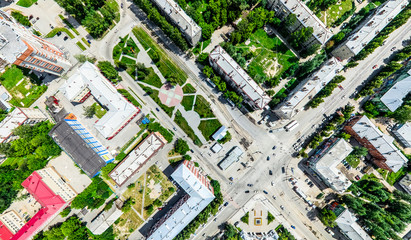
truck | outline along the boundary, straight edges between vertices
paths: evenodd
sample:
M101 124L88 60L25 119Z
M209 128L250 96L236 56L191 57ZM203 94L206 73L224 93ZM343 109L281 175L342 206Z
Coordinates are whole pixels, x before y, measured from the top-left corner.
M300 125L299 124L296 120L293 120L284 127L286 131L291 131Z

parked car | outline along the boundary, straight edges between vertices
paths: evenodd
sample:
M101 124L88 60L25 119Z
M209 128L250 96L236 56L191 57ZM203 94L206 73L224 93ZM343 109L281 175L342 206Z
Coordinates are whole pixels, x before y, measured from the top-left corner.
M356 180L360 180L360 178L357 174L355 177Z
M280 207L283 211L284 210L284 206L282 205L280 205Z
M254 185L252 184L247 184L248 187L252 187Z
M263 193L267 194L269 193L265 190L263 190Z
M270 160L270 156L267 156L267 161L269 161Z
M246 189L245 193L249 193L251 191L247 190Z
M273 146L272 150L275 150L276 148L276 146Z
M272 170L269 170L269 175L273 175Z
M225 202L224 204L225 208L229 203L230 202Z
M159 108L156 107L156 111L160 112Z
M374 69L375 69L379 66L377 65L375 65L371 68Z

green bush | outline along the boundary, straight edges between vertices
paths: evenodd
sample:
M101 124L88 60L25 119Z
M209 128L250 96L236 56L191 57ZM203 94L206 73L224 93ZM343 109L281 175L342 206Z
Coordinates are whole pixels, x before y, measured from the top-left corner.
M64 218L65 217L66 217L70 214L71 210L71 207L70 206L66 207L63 211L60 212L60 216Z
M18 22L24 26L29 27L31 26L31 24L27 16L24 15L17 11L12 11L11 14L12 17Z
M275 218L270 212L269 212L267 212L267 224L269 224L276 219Z
M244 223L248 225L249 223L249 212L247 212L243 217L242 216L240 220Z

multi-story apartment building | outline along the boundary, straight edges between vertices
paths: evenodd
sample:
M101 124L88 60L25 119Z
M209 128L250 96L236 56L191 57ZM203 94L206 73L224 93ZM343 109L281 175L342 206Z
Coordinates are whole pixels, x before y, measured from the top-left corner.
M171 175L172 179L178 184L185 193L168 211L164 216L159 219L149 231L147 235L147 240L155 240L159 239L166 240L171 240L181 231L215 198L214 194L214 190L206 176L200 173L199 169L195 167L193 162L185 160Z
M283 20L291 14L296 14L297 21L293 25L288 27L287 31L293 32L299 30L304 27L312 27L314 32L311 38L302 45L306 47L316 44L324 45L333 35L323 22L300 0L268 0L267 8L275 11L277 17Z
M289 95L286 100L275 109L274 108L274 113L279 117L285 119L290 119L302 110L305 105L325 86L334 78L341 69L343 69L343 65L337 59L333 57L323 64L319 70L312 74L298 86Z
M171 0L152 0L162 12L175 26L177 26L184 36L192 46L196 46L199 41L201 37L201 28L197 24L197 23L193 21L175 1Z
M364 116L355 116L348 122L344 128L345 131L356 139L363 146L368 149L369 154L373 157L373 162L379 167L391 171L396 172L400 170L408 161L408 160L401 152L393 143L393 138L383 133L372 123L368 117Z
M388 0L377 9L372 16L355 30L353 31L352 35L337 48L332 52L332 55L341 59L347 59L354 56L360 52L374 37L378 35L381 30L398 14L406 7L409 2L408 0Z
M25 124L33 125L39 122L44 121L48 119L46 115L40 110L35 108L15 108L12 112L8 114L6 118L0 123L0 143L10 141L14 139L13 137L12 131L19 126Z
M34 35L31 31L15 21L14 19L4 12L0 10L0 60L23 67L35 70L41 72L45 72L56 75L61 75L64 71L69 69L71 65L64 54L63 51L53 44L41 38Z
M23 240L30 239L41 230L62 210L73 200L77 193L62 177L53 167L48 167L34 172L21 184L25 189L35 200L35 201L41 205L37 212L26 222L20 214L26 214L25 212L17 213L13 210L7 211L0 216L0 238L3 240Z
M271 99L265 92L241 67L221 46L217 45L214 50L210 53L209 58L210 65L224 77L228 84L239 92L243 97L246 103L255 109L262 109L269 103Z

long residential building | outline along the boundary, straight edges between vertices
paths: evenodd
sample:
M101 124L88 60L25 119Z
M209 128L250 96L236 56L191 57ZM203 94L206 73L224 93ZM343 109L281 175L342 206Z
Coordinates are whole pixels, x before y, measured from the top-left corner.
M332 33L320 19L305 5L303 1L297 0L268 0L267 4L267 8L275 11L277 17L283 20L287 18L290 14L295 14L297 19L296 23L288 29L291 32L297 31L304 27L313 27L313 36L306 42L302 45L308 46L316 44L324 45L333 35Z
M373 157L373 162L379 167L391 171L396 172L400 170L409 161L393 143L393 138L383 133L372 123L368 117L364 116L355 116L348 122L344 128L344 130L356 139L363 146L368 149L369 154Z
M110 140L120 132L140 111L140 110L132 104L123 96L115 88L101 73L97 67L89 62L85 62L78 70L78 72L69 78L60 89L68 100L72 102L81 103L85 101L91 94L98 103L109 111L104 116L96 122L94 126L99 133L105 138Z
M122 186L131 177L150 159L164 146L167 142L162 135L158 132L154 132L148 136L137 146L131 151L127 157L112 170L109 175L118 186Z
M104 146L91 134L84 128L75 115L70 113L50 130L49 135L71 158L87 175L91 178L97 175L102 167L115 160Z
M289 95L286 100L275 109L274 112L278 117L285 119L290 119L302 110L307 103L325 86L343 69L343 65L337 59L333 57L324 63L319 70L312 74L298 86Z
M214 194L214 190L206 176L201 173L194 165L194 162L185 160L171 175L172 179L179 185L186 194L176 202L170 210L159 220L155 224L149 231L147 236L147 240L171 240L180 232L215 198Z
M217 45L214 50L210 53L209 58L210 65L223 76L228 83L242 95L246 103L255 109L262 109L269 103L271 99L265 92L241 67L221 46Z
M202 30L194 20L186 14L184 10L173 0L152 0L157 6L165 16L167 16L169 20L171 20L174 25L177 26L184 36L192 46L196 46L199 41L201 37Z
M71 67L71 63L67 59L63 51L53 44L41 38L34 35L31 31L15 21L13 18L3 11L0 10L0 60L9 64L13 64L41 72L45 72L56 75L60 75Z
M319 152L314 155L310 158L310 165L314 172L316 172L327 185L334 190L340 193L345 192L347 188L351 185L351 181L347 178L341 170L344 166L341 162L352 152L353 148L343 139L330 139L323 147Z
M12 131L19 126L24 124L33 125L39 122L47 120L47 116L40 110L36 108L20 108L16 107L12 112L11 111L1 123L0 121L0 143L7 142L13 140L13 136Z
M41 206L39 210L26 223L20 215L14 211L7 211L0 216L0 238L3 240L22 240L31 239L36 234L49 224L51 220L73 200L77 193L70 185L66 183L55 169L50 167L33 172L22 184L25 189Z
M372 239L361 227L357 222L356 223L357 219L348 209L346 209L336 218L335 222L340 229L343 234L348 238L346 239L355 240L372 240Z
M355 29L350 37L345 41L337 48L332 52L332 55L341 59L347 59L356 55L376 36L377 36L384 27L391 21L406 7L409 2L408 0L388 0L380 6L376 10L372 17L368 18L366 22Z
M380 99L383 104L392 112L393 112L397 109L403 104L403 100L411 91L411 76L399 81L392 86Z

